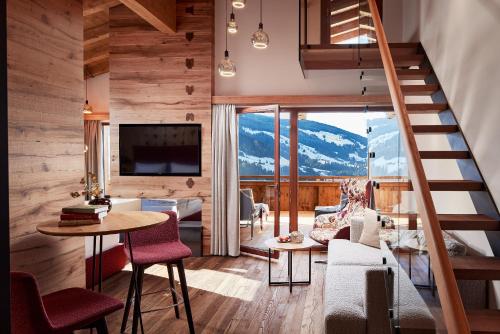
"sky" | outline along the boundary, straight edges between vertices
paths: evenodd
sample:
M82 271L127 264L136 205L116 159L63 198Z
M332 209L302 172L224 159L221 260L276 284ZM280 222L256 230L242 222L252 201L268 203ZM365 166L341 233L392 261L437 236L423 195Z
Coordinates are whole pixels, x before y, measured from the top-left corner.
M335 126L359 135L365 137L367 136L366 130L367 128L367 120L372 119L386 117L386 113L306 113L306 119L323 123Z

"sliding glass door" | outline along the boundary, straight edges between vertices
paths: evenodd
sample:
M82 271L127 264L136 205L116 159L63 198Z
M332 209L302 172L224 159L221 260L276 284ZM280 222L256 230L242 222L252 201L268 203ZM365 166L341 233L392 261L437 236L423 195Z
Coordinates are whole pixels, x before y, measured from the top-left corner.
M282 113L278 105L263 106L238 109L240 185L240 231L242 251L267 256L267 248L265 248L265 240L288 232L289 212L289 184L288 180L290 171L290 114Z

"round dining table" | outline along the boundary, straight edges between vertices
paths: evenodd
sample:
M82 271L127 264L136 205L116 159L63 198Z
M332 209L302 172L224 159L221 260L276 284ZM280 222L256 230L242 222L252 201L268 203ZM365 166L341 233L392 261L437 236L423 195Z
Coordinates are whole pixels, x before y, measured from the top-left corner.
M166 222L169 218L168 214L159 212L141 211L126 211L122 212L111 212L105 216L100 224L73 226L59 226L59 221L37 224L37 231L45 235L71 237L93 237L92 283L92 291L94 288L95 267L96 259L96 238L99 237L99 268L98 291L102 292L102 252L103 236L106 235L124 233L127 239L131 263L133 263L133 249L130 234L131 232L146 229ZM140 300L137 278L137 272L132 264L132 271L133 283L135 287L135 296L136 300ZM144 332L140 307L140 303L134 303L134 311L139 318L142 334Z

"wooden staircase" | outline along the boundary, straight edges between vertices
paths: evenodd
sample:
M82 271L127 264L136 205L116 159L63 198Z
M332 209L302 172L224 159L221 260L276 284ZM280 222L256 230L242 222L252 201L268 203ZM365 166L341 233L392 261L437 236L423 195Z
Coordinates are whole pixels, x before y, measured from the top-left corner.
M500 310L465 310L455 280L482 280L487 281L500 280L500 257L474 256L448 257L441 230L500 231L500 215L457 121L449 107L448 102L422 46L415 47L413 43L405 47L398 43L398 49L415 50L415 54L404 53L405 59L415 60L411 63L400 62L399 55L393 53L394 46L387 43L384 31L375 0L368 0L374 23L379 50L394 108L398 121L408 161L411 181L410 186L417 200L417 206L428 245L429 253L432 262L445 322L448 333L500 333ZM471 196L480 198L484 202L479 205L472 199L478 214L437 214L431 191L468 192ZM427 159L448 160L453 159L461 161L463 179L451 180L427 180L422 160ZM438 151L419 150L416 143L416 136L437 135L446 135L452 150ZM438 115L442 124L428 125L411 123L411 114ZM430 97L431 103L406 103L407 97ZM418 83L407 82L419 79ZM462 144L456 144L459 137Z

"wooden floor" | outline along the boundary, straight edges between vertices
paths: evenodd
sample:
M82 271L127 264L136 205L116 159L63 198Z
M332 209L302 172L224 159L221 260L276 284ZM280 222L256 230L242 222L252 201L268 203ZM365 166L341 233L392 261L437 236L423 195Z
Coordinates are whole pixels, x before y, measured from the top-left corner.
M186 262L186 273L195 325L197 333L323 333L323 294L326 265L312 263L312 284L308 286L295 286L291 295L286 287L268 287L268 260L247 256L241 256L237 258L217 257L189 258ZM181 307L181 320L176 319L172 308L165 310L147 313L143 315L144 324L146 333L189 333L183 307ZM163 265L155 265L146 271L144 283L144 293L152 292L168 287L167 270ZM124 301L130 278L130 272L128 268L104 282L104 292ZM143 296L143 311L166 306L171 303L171 297L162 293ZM426 283L427 275L426 257L414 255L412 263L415 283ZM307 253L297 253L294 257L294 279L301 280L307 278ZM285 279L287 258L285 254L281 254L279 261L272 263L273 279ZM123 313L120 311L108 318L110 333L118 333ZM430 290L422 289L421 294L439 317L438 299L431 296ZM313 261L326 259L326 253L313 252ZM403 268L407 271L408 255L404 254L400 258ZM130 333L130 319L126 333Z
M246 256L236 258L224 257L213 257L193 258L186 260L186 273L196 333L323 333L323 288L326 265L312 263L312 284L308 286L295 286L291 295L286 287L268 287L268 261ZM189 333L183 307L181 307L181 320L175 319L174 309L143 314L144 325L146 333ZM168 286L166 266L156 265L146 271L144 282L144 293L155 291ZM104 292L123 300L125 299L131 272L124 271L107 280L103 287ZM143 311L171 304L171 298L162 293L143 296ZM307 253L297 253L294 257L294 278L300 280L307 279ZM286 255L282 255L279 262L272 263L273 279L286 279ZM109 333L118 333L123 312L118 312L108 318ZM326 253L313 253L313 260L326 259ZM130 333L131 319L126 333Z

